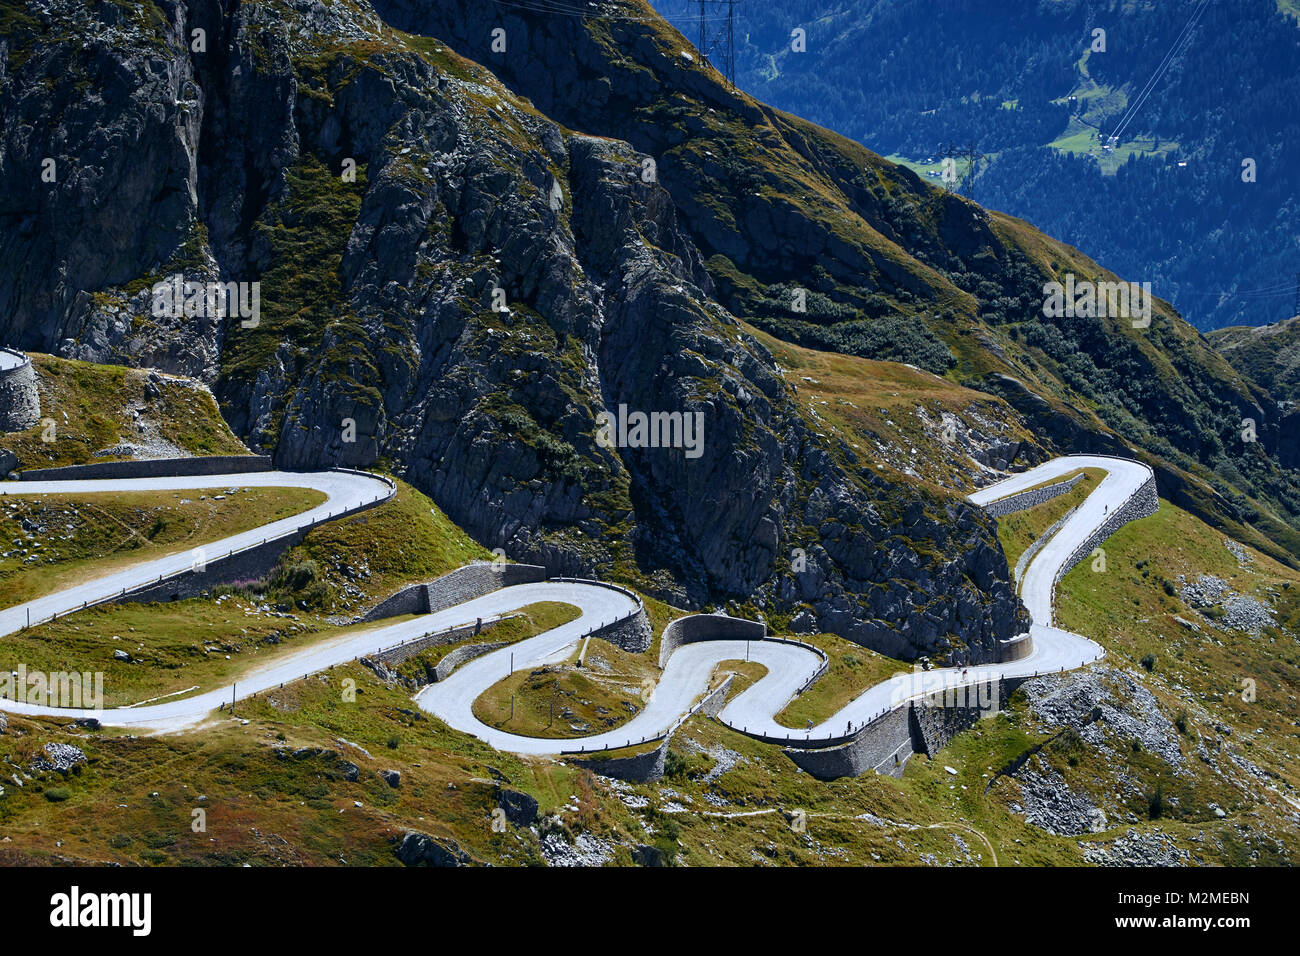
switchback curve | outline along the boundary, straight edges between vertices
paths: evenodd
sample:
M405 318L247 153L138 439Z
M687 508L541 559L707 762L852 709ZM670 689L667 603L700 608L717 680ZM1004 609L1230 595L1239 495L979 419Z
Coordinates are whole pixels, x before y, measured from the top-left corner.
M562 601L580 608L579 618L530 639L477 658L414 697L423 710L503 751L539 755L610 749L667 735L708 689L709 680L718 662L746 657L767 667L768 673L730 701L717 715L721 722L750 735L803 747L835 745L886 711L937 691L1079 667L1098 659L1104 653L1094 641L1052 626L1052 594L1056 581L1088 540L1109 533L1106 526L1154 480L1150 469L1138 462L1097 456L1065 456L1006 479L969 497L982 506L1082 468L1102 468L1107 476L1031 562L1022 581L1022 595L1032 620L1032 652L1018 661L908 674L870 687L826 721L802 733L777 724L775 717L821 668L822 658L805 646L777 640L712 640L682 645L671 653L657 687L642 711L618 730L576 739L533 738L507 733L483 724L471 713L474 700L488 687L515 671L564 659L578 640L598 626L637 613L636 599L622 591L576 580L514 585L436 613L315 644L240 677L239 699L432 632L479 618L490 620L538 601ZM220 476L35 482L3 486L5 494L81 493L218 488L234 485L314 488L327 493L327 501L307 513L206 546L215 556L391 496L392 484L365 473L333 471L313 473L270 472ZM103 601L165 575L184 572L191 559L184 554L145 562L120 572L0 612L0 638L24 626L29 609L33 622ZM175 701L94 712L44 707L0 699L0 709L22 714L73 717L94 716L109 725L173 732L200 723L232 696L228 687Z

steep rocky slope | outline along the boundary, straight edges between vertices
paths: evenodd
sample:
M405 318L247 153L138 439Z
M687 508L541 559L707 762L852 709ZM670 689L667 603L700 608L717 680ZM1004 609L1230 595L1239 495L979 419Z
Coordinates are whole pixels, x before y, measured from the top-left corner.
M693 605L741 599L778 614L804 607L821 626L903 656L968 645L977 656L1022 625L991 523L952 495L876 475L808 426L770 353L709 297L714 285L665 190L640 175L644 157L625 143L566 130L435 39L400 34L362 3L196 3L5 4L3 161L6 262L0 283L8 341L83 357L144 362L211 379L232 426L287 467L387 464L429 493L454 520L486 544L564 572L611 572ZM253 322L213 317L158 318L151 307L153 282L179 272L192 281L260 282L260 313ZM597 415L620 407L701 414L705 431L698 458L682 449L605 448L598 440ZM56 182L39 177L44 156L55 159ZM795 547L807 550L806 569L789 566ZM53 261L63 282L40 277Z
M738 316L799 344L919 365L1007 398L1059 449L1116 452L1130 445L1157 467L1174 500L1215 523L1267 529L1253 541L1278 556L1300 554L1300 476L1278 462L1293 460L1297 438L1282 427L1282 411L1272 398L1234 372L1166 302L1154 301L1149 328L1133 328L1129 317L1043 317L1044 285L1069 275L1097 283L1117 280L1088 257L1017 220L956 197L845 139L735 91L641 0L601 3L586 18L471 4L425 4L409 0L376 0L376 9L401 29L438 36L486 66L544 111L568 125L625 140L655 158L658 175L705 260L720 302ZM1242 442L1243 418L1253 420L1258 441ZM494 29L504 31L506 51L493 52ZM807 292L802 312L792 306L798 288Z

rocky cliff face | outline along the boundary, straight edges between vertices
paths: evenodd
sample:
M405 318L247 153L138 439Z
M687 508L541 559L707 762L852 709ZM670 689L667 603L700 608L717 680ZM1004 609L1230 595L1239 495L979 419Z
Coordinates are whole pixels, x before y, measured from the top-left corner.
M680 224L681 205L646 171L648 156L621 142L563 128L436 38L397 33L365 2L246 3L166 0L140 5L54 1L4 4L5 40L0 44L1 332L12 344L95 360L152 365L210 380L233 427L285 467L389 463L484 543L563 573L614 573L688 605L738 600L906 657L966 646L978 658L1022 623L990 522L958 501L879 478L807 425L776 362L720 305L698 246ZM258 283L258 315L154 315L152 286L178 273L191 282ZM703 423L699 448L610 447L600 440L599 414L628 411L682 413ZM54 159L53 179L41 178L45 158Z

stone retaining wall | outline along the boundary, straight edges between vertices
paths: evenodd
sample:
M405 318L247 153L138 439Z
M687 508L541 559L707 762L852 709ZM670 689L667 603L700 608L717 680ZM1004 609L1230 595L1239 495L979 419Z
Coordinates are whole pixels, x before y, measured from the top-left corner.
M1013 573L1013 580L1018 584L1029 563L1074 513L1078 510L1077 506L1068 511L1032 543L1022 554L1018 560Z
M30 358L23 353L10 349L0 349L6 354L17 357L20 363L17 367L0 370L0 431L7 432L23 431L37 424L40 419L40 405L38 379Z
M973 705L955 705L951 699L939 694L911 703L909 721L913 731L914 751L932 758L948 745L957 734L974 726L982 718L990 715L988 711ZM996 692L999 710L1008 706L1010 696L1028 677L998 678L995 687L993 681L985 682L982 693L990 700Z
M567 577L554 577L551 581L577 583L606 588L621 593L635 603L635 610L624 617L602 624L588 632L582 637L595 636L632 653L641 653L649 649L653 639L653 632L641 598L638 594L623 586L594 579Z
M1033 646L1032 632L1027 632L1014 638L999 642L997 663L1008 663L1024 659L1032 653L1034 645Z
M392 617L422 614L428 613L427 583L418 583L401 589L356 619L352 623L366 623Z
M209 556L203 570L181 573L124 594L106 603L141 603L177 601L199 596L218 586L240 581L262 580L272 572L285 552L300 543L310 529L303 529L290 535L274 539L230 555Z
M953 706L942 696L911 702L893 709L867 724L847 742L838 746L813 749L785 748L786 755L802 769L820 779L827 780L860 775L872 771L899 776L911 755L923 753L933 758L956 734L974 725L986 713L977 706ZM1006 706L1010 696L1026 678L1010 678L998 680L997 692L1000 708Z
M534 583L546 580L546 570L540 566L483 562L463 567L428 583L426 587L427 613L433 613L453 607L503 588L526 583Z
M1087 557L1097 547L1121 527L1131 521L1156 514L1159 507L1159 500L1154 473L1152 474L1136 493L1119 508L1112 512L1098 529L1076 548L1069 559L1057 573L1054 585L1060 581L1062 577Z
M973 727L986 714L981 708L972 706L959 706L927 705L915 703L908 708L909 727L911 731L914 753L923 753L932 760L958 734Z
M372 659L390 666L396 666L431 648L448 645L489 630L503 620L507 620L518 615L510 615L504 618L484 621L480 628L473 622L430 633L394 646L366 655Z
M696 614L676 619L665 627L662 637L658 664L662 670L672 653L681 645L703 641L728 639L743 640L762 640L766 635L766 624L737 618L722 614Z
M662 779L669 741L666 736L656 749L641 754L625 757L611 757L606 759L568 758L573 764L603 776L615 778L634 783L645 783Z
M491 643L466 645L452 650L436 665L433 675L434 682L446 680L460 665L476 658L482 656L509 645L509 641Z
M543 567L530 565L478 562L456 569L432 581L414 584L398 591L359 617L357 622L369 622L395 616L432 613L450 608L509 586L546 581L546 573Z
M199 476L264 472L272 470L272 461L268 456L245 455L241 456L206 456L200 457L117 461L22 471L19 478L24 481L105 480L154 477Z
M596 637L631 653L642 653L649 649L653 637L651 625L643 608L638 610L630 616L592 630L587 636Z
M728 694L735 677L734 673L728 675L723 681L700 702L696 709L699 711L715 718L726 703Z
M1073 489L1084 477L1082 473L1069 479L1016 494L984 506L985 512L995 518L1031 508L1051 500Z
M869 723L848 742L836 747L813 749L786 748L784 752L800 768L819 779L828 780L847 776L855 777L892 763L894 756L904 750L910 758L913 739L909 723L910 705L891 710ZM907 758L899 757L901 773L901 763Z

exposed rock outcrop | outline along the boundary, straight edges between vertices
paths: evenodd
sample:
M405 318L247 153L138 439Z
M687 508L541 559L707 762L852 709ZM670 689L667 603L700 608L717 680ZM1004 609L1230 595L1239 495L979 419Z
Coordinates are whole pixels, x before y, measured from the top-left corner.
M462 849L456 841L450 839L440 840L425 834L414 831L408 831L402 837L395 850L396 857L406 866L455 867L470 865L473 859Z

